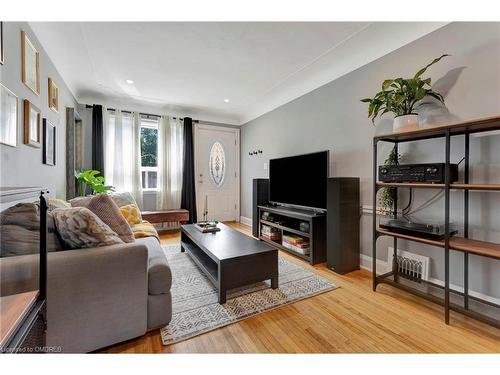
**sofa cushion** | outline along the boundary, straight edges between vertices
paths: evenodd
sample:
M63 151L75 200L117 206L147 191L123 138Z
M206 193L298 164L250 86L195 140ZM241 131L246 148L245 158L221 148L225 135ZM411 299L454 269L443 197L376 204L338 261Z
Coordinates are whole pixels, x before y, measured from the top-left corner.
M85 207L88 203L94 196L92 195L88 195L90 196L79 196L72 199L67 202L72 206L70 207Z
M121 192L119 193L111 193L110 195L111 197L118 206L118 207L122 207L126 205L133 204L138 207L138 205L136 201L130 192Z
M50 211L57 208L71 208L71 204L68 202L64 200L60 199L56 199L50 198L48 201L48 210Z
M136 205L132 204L128 204L130 205L126 205L119 208L121 213L130 225L136 224L140 224L142 221L141 213L139 209Z
M151 295L155 295L164 294L169 292L172 284L172 274L167 259L159 242L154 238L149 237L137 239L137 243L145 244L148 250L148 293Z
M134 235L127 221L121 213L119 208L107 193L102 193L92 197L88 200L83 200L72 203L73 207L86 207L95 214L117 234L121 238L123 242L134 242Z
M21 203L8 208L0 213L0 257L32 254L39 253L39 230L40 221L38 204L32 203ZM47 216L47 252L64 250L63 245L57 235L53 217L50 211Z
M119 244L123 243L119 236L106 224L96 215L88 209L84 207L76 207L67 209L56 209L52 211L57 229L62 239L67 246L72 249L96 247Z

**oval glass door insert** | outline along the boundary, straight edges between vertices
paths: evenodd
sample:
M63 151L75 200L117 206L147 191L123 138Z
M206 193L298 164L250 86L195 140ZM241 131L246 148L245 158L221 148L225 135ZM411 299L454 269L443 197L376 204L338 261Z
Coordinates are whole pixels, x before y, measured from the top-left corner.
M220 142L215 142L212 146L210 151L209 160L209 170L210 176L214 184L218 187L222 185L225 175L226 164L225 159L225 152L223 147Z

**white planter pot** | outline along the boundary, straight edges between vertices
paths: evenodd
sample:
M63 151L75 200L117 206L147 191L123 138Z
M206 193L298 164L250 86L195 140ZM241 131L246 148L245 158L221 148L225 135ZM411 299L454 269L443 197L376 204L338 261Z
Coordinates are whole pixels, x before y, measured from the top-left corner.
M396 132L401 132L415 130L419 129L419 125L418 116L417 114L409 114L411 115L406 115L398 116L394 118L393 127L393 131Z

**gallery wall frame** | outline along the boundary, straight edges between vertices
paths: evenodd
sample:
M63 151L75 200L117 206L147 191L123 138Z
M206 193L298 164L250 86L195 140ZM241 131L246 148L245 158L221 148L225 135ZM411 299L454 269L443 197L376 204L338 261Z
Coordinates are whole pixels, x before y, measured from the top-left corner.
M22 81L31 91L37 95L40 95L40 53L31 40L28 34L24 31L21 32L22 48Z
M10 146L15 147L17 146L17 138L19 117L18 98L13 92L1 83L0 84L0 143Z
M41 111L28 100L26 98L24 101L24 144L34 147L39 148L41 145Z
M52 78L48 78L48 102L49 108L55 112L59 112L59 88L57 84L56 85Z
M3 65L4 63L4 48L3 31L3 21L0 21L0 64Z
M54 166L56 165L56 126L49 121L45 118L43 120L43 164Z

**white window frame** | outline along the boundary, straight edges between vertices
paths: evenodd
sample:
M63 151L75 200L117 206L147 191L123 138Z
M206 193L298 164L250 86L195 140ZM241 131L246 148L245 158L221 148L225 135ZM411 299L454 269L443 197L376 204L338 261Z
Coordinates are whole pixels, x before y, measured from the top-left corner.
M158 187L152 188L148 187L148 174L151 172L156 172L158 178L158 166L154 167L142 167L142 153L140 157L141 159L141 165L140 169L141 181L141 187L142 191L149 192L155 192L159 191ZM144 118L141 116L140 128L158 129L159 119L156 120L156 122L150 119ZM145 180L144 189L143 186L142 176L142 172L145 172ZM158 154L158 148L157 150L157 156ZM158 180L156 185L158 186Z

